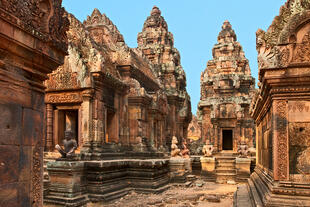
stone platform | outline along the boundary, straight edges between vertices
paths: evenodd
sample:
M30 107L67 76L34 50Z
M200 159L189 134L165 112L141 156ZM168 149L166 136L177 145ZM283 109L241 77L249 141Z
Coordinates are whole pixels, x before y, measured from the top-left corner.
M134 159L123 159L119 160L95 161L55 161L47 163L47 170L50 178L50 182L44 198L44 203L49 206L70 206L75 207L84 206L90 202L97 203L98 205L121 197L132 191L144 193L159 193L165 191L169 186L169 159L150 159L146 160Z
M169 160L170 178L170 182L175 183L185 183L186 181L186 176L190 174L192 171L192 164L191 166L192 160L189 158L172 158Z

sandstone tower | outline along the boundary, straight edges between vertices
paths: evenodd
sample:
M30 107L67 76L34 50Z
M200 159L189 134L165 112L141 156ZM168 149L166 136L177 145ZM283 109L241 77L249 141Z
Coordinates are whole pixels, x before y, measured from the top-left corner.
M212 51L213 59L208 61L206 70L201 75L201 98L198 107L198 111L202 132L202 141L208 140L215 146L215 151L228 150L236 151L239 143L242 140L247 141L250 146L253 146L254 128L254 122L251 118L249 112L249 108L255 89L255 80L251 75L249 63L245 56L241 46L231 25L228 21L225 21L219 34L218 38L218 42L214 47Z
M173 34L168 31L168 27L165 19L161 16L161 12L155 5L151 12L151 16L148 17L144 24L142 32L138 34L138 49L142 50L142 52L153 64L154 72L163 84L164 90L167 96L169 108L167 123L167 136L170 141L172 136L176 136L180 140L186 138L188 125L191 119L191 111L190 98L186 90L186 76L180 62L180 55L178 51L174 46Z

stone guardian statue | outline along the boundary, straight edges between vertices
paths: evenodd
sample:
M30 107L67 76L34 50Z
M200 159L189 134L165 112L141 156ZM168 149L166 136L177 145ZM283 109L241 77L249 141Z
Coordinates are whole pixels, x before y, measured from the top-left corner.
M73 137L73 132L71 131L65 131L65 139L63 140L64 148L64 149L59 145L57 144L55 147L58 151L61 154L62 158L67 158L74 157L75 153L75 151L77 148L77 143L75 139Z

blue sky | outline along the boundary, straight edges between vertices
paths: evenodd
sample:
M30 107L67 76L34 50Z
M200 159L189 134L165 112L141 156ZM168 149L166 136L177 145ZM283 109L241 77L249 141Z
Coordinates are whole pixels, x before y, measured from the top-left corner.
M187 79L187 89L191 97L192 105L192 111L195 115L197 109L197 105L200 99L200 74L206 68L206 64L208 60L212 59L212 50L213 46L217 41L217 37L222 25L225 20L229 20L237 35L237 38L243 47L246 56L249 60L252 74L256 79L258 74L257 65L256 38L255 33L258 28L266 30L271 23L274 17L279 14L280 6L284 4L287 0L181 0L79 0L63 0L63 5L68 11L76 16L81 21L85 20L87 16L91 14L94 8L98 8L101 12L106 14L119 29L129 47L137 47L137 33L142 31L143 24L154 5L158 6L162 12L162 15L167 22L169 31L173 33L175 42L175 47L180 51L181 57L181 63L186 73Z

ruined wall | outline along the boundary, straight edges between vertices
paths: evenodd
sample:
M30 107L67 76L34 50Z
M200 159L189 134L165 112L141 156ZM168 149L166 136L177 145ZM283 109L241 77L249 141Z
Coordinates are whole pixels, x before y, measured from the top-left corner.
M43 206L43 147L44 141L43 136L44 114L44 88L43 81L47 78L47 74L51 72L63 63L63 59L66 54L67 46L67 40L66 33L68 25L68 20L63 17L64 10L61 6L62 0L48 1L31 0L19 1L1 1L0 2L0 105L0 112L2 116L0 120L0 151L1 155L0 162L0 206Z

